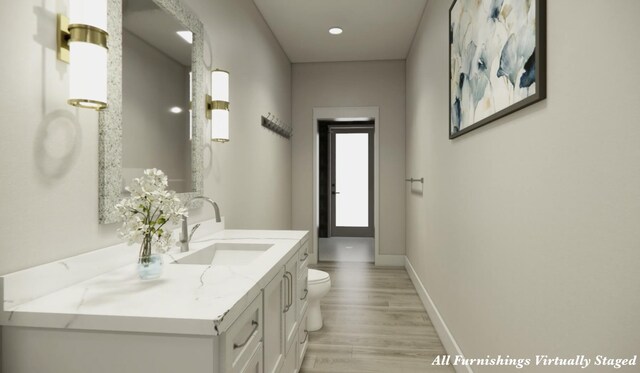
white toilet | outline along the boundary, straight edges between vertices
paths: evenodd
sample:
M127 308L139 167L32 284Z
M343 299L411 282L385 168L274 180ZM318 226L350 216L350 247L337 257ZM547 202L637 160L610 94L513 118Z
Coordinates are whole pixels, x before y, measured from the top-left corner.
M329 291L331 287L331 282L329 274L323 271L312 269L308 269L308 281L309 301L307 321L307 331L316 331L322 328L323 323L320 306L320 301Z

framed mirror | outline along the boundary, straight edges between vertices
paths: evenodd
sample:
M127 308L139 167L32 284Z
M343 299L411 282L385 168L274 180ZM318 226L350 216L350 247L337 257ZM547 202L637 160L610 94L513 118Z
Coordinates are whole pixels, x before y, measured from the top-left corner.
M119 220L114 208L123 196L124 187L132 178L142 176L143 169L154 168L162 169L169 178L169 189L175 190L183 200L203 193L202 130L205 118L204 68L202 23L177 0L109 0L109 45L108 68L109 80L108 95L109 107L99 113L99 223L113 223Z

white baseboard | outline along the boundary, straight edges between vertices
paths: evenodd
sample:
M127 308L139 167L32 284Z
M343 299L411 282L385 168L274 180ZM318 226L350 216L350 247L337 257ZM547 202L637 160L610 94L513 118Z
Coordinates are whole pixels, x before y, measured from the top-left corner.
M399 267L405 266L405 256L403 255L376 255L375 258L375 265L378 266L401 266Z
M449 330L437 308L418 276L408 258L409 257L404 257L404 264L407 271L426 310L445 349L449 355L453 356L457 355L464 356L460 348ZM454 368L457 373L473 373L471 367L467 366L456 365Z

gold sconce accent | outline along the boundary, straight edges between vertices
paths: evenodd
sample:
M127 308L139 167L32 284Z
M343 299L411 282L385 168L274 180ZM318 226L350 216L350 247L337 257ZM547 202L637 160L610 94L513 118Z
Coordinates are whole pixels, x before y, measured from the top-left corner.
M108 49L107 41L108 39L108 33L105 31L93 26L80 24L73 24L69 25L69 18L61 14L57 14L57 58L66 63L70 63L70 53L69 42L83 42L97 45L106 49Z
M206 118L211 120L212 116L212 114L211 116L213 110L229 110L229 102L218 100L212 100L212 99L211 95L207 94L206 97Z

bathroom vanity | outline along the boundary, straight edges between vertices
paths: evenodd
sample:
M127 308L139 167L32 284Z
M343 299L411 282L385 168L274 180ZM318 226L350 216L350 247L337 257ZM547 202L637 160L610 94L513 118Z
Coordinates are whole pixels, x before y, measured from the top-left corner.
M19 373L47 372L52 373L109 372L132 373L158 372L221 373L248 372L290 373L299 371L307 346L308 334L305 329L307 308L306 293L309 232L303 231L221 230L212 234L213 229L194 237L188 253L173 252L165 255L164 274L159 280L142 281L137 277L135 266L137 248L121 244L0 277L3 300L2 323L2 367L4 372ZM210 228L217 223L207 222Z

